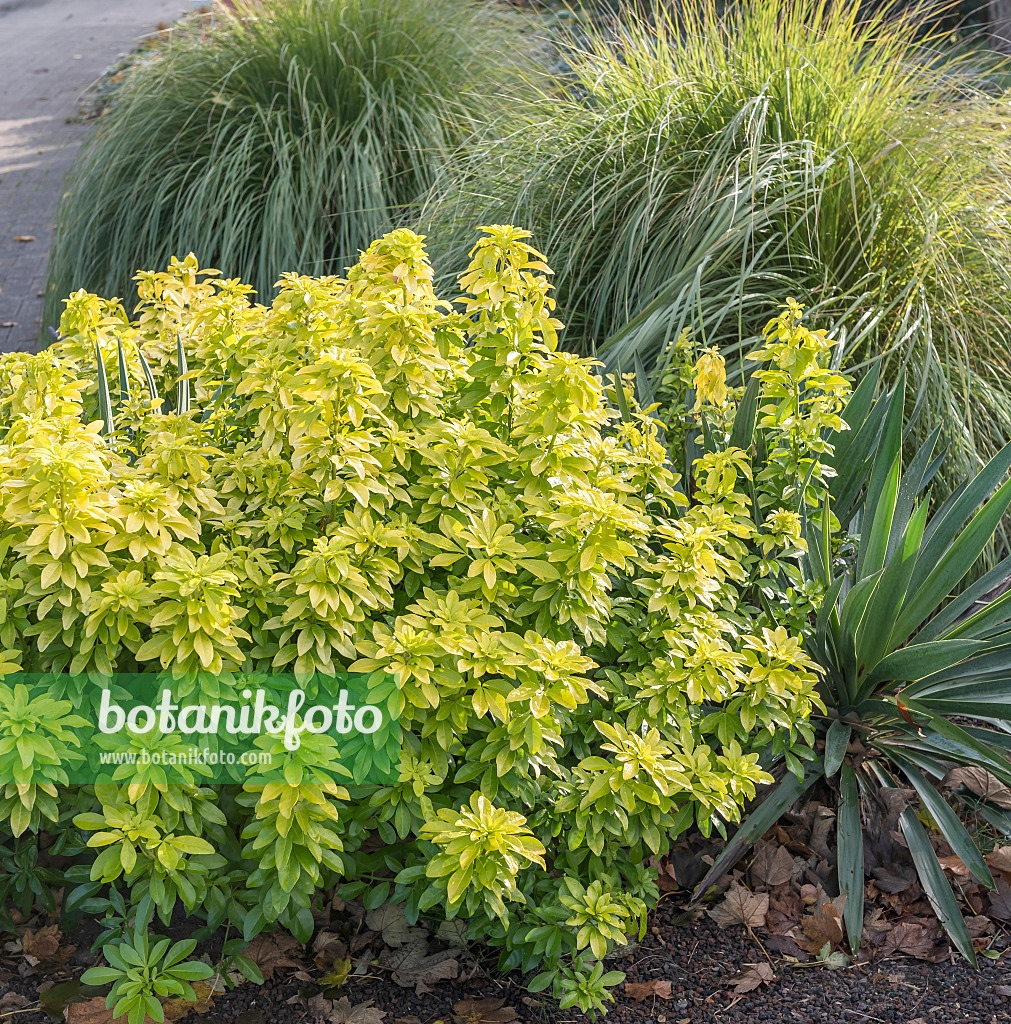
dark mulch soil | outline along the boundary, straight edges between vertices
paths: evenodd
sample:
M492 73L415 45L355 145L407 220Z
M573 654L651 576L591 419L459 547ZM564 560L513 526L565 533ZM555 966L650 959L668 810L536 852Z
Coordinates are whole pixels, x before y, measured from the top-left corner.
M748 964L768 963L761 948L740 927L721 930L706 917L678 927L673 921L681 912L666 900L654 916L649 934L638 948L609 966L627 972L629 982L670 981L671 999L651 997L640 1003L628 998L620 985L606 1021L610 1024L726 1024L739 1021L799 1024L861 1024L866 1021L893 1024L989 1024L1011 1020L1011 997L997 993L997 986L1011 986L1011 942L998 961L982 959L978 973L960 958L933 964L898 956L832 971L819 966L794 965L772 954L776 977L770 985L740 996L731 993L735 976ZM528 996L515 978L493 981L481 975L463 984L444 982L423 997L393 984L374 966L369 976L351 979L339 992L355 1004L368 1000L388 1012L384 1024L393 1024L398 1018L416 1017L421 1024L453 1020L453 1005L463 999L504 998L527 1024L587 1024L587 1018L577 1012L555 1010L541 997ZM186 1018L187 1024L312 1024L304 1000L318 990L284 971L261 987L247 985L218 997L211 1012ZM41 976L11 978L5 988L35 999ZM7 1024L42 1024L50 1018L27 1007L14 1015L0 1017Z

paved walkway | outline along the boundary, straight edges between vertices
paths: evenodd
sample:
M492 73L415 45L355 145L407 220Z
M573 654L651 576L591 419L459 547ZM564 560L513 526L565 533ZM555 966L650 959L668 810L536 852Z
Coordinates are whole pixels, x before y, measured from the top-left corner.
M53 224L63 178L83 140L91 133L93 125L67 122L77 114L82 93L100 77L104 69L162 22L169 22L193 6L191 0L0 0L0 352L35 348L41 327L41 303Z

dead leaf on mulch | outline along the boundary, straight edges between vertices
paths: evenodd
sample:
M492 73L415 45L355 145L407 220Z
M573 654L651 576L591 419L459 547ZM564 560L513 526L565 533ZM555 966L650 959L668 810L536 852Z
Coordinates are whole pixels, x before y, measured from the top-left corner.
M976 915L964 918L969 935L973 938L979 938L991 935L996 931L996 926L990 918L984 915Z
M749 870L749 877L753 885L763 885L776 887L788 884L793 878L800 875L802 871L795 862L794 858L785 847L773 842L761 841L755 846L754 855Z
M302 969L304 965L290 954L301 947L296 939L288 933L279 929L269 933L262 933L253 940L244 952L259 968L266 982L273 978L275 970L286 968Z
M321 971L328 972L334 967L335 961L345 958L348 952L348 946L338 934L321 929L313 941L312 949L315 966Z
M831 949L842 942L844 933L841 917L842 908L836 905L837 900L816 905L802 920L800 925L804 938L795 935L796 940L801 947L811 953L819 953L827 943ZM844 902L844 896L839 898Z
M191 1013L201 1015L210 1011L214 1004L214 990L207 982L198 981L191 983L196 997L194 1001L179 997L166 1000L162 1003L165 1020L170 1021L179 1020Z
M427 939L419 936L411 940L405 945L396 949L385 949L380 958L380 963L392 969L392 981L403 987L415 987L416 994L420 996L432 991L432 986L440 981L456 978L459 973L459 964L455 957L458 951L453 949L444 950L431 955L427 954Z
M453 1007L454 1021L458 1024L507 1024L519 1020L519 1015L513 1006L505 1006L505 998L487 998L479 1000L468 999L457 1002Z
M106 998L102 996L97 996L83 1002L72 1003L65 1008L65 1017L67 1024L112 1024L113 1018L113 1010L106 1007ZM141 1024L156 1024L151 1017L146 1016ZM120 1021L125 1020L121 1016Z
M640 1002L653 998L672 999L672 984L671 980L654 979L644 982L625 982L624 991L626 996Z
M776 976L771 966L767 963L746 964L743 970L737 975L730 979L733 984L733 990L735 994L742 995L774 981Z
M26 961L33 967L40 964L52 969L65 963L77 951L77 946L71 944L61 945L62 934L56 925L48 925L36 931L27 930L21 938L21 950Z
M728 891L723 902L707 910L708 915L722 928L734 923L753 928L764 926L769 908L769 895L765 893L752 893L735 882Z
M1005 810L1011 810L1011 789L982 767L974 766L964 766L952 769L942 778L941 786L953 789L963 785L972 793Z
M326 1019L332 1024L381 1024L387 1012L374 1006L371 999L359 1004L352 1005L347 997L342 997L333 1003L331 1012Z
M359 1004L352 1005L346 996L335 1001L318 994L307 1001L307 1011L313 1019L331 1024L381 1024L386 1015L385 1011L374 1006L371 999Z
M381 933L381 937L384 944L390 947L398 947L404 944L411 936L412 930L408 923L402 905L387 904L366 912L366 922L369 929Z
M938 962L948 957L948 947L944 944L935 944L933 937L939 933L936 925L928 926L920 921L900 921L889 931L883 949L886 953L896 951L930 962Z
M106 997L98 996L83 1002L73 1003L65 1008L65 1018L68 1024L109 1024L112 1020L112 1008L106 1009Z
M939 857L938 860L944 870L950 871L956 878L968 879L971 873L962 860L955 854Z
M886 893L893 894L905 891L915 884L915 877L908 877L903 873L897 873L883 867L873 868L871 873L877 888ZM914 874L911 870L910 875Z
M995 879L996 891L989 893L990 906L989 911L990 915L1002 921L1011 922L1011 886L1001 878Z
M992 871L1011 873L1011 846L1005 846L996 848L984 857L985 861Z
M28 998L10 990L0 998L0 1014L4 1014L12 1011L21 1009L28 1005L30 1001Z

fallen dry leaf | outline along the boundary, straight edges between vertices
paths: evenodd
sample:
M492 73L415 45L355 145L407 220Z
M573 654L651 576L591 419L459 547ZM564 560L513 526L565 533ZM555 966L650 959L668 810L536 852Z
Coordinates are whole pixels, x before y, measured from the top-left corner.
M769 841L760 841L756 846L749 870L749 875L753 884L777 887L789 883L799 871L793 857L784 846Z
M935 962L948 956L948 952L946 944L935 945L933 936L936 932L936 927L929 927L918 921L900 921L889 932L884 949L896 950L919 959Z
M957 788L963 785L974 794L1005 810L1011 810L1011 789L982 767L974 766L962 766L950 770L942 779L941 786L948 788Z
M988 896L990 902L989 915L1005 922L1011 922L1011 886L1002 878L995 879L996 891L990 892Z
M966 878L971 874L961 858L954 854L947 856L939 857L938 860L942 867L957 876Z
M843 928L840 909L830 902L818 905L802 919L800 926L805 938L796 937L799 945L811 953L819 953L827 943L833 948L843 941Z
M1011 846L1005 846L996 848L988 854L984 858L988 866L994 871L1011 873Z
M406 919L404 910L401 905L387 904L366 913L366 922L369 929L381 933L381 937L384 944L391 947L398 947L404 944L411 936L412 930Z
M468 999L457 1002L453 1007L454 1021L458 1024L507 1024L519 1020L519 1015L513 1006L505 1006L505 998L488 998L479 1000Z
M910 888L914 883L914 878L893 872L885 868L874 868L871 873L876 885L881 891L892 894L902 892Z
M36 241L36 236L28 235L17 235L13 237L13 241L23 243L27 243Z
M978 938L991 935L996 930L996 926L990 918L984 915L975 915L964 919L971 938Z
M740 995L754 990L761 986L770 984L775 978L775 974L769 963L745 964L745 969L731 979L734 993Z
M323 930L318 933L313 942L312 947L313 956L315 965L320 971L329 972L333 967L336 960L346 958L348 950L347 945L339 935L329 931Z
M371 999L353 1006L347 997L342 997L334 1002L330 1014L326 1019L333 1024L381 1024L387 1012L374 1006Z
M672 998L672 984L671 980L654 979L646 982L625 982L624 991L626 996L640 1002L650 998L657 998L668 999Z
M207 982L198 981L191 983L196 997L193 1001L181 997L165 1000L162 1005L165 1019L169 1021L179 1020L191 1013L204 1014L210 1011L214 1004L214 990Z
M112 1020L112 1008L107 1009L105 996L97 996L86 1001L70 1004L64 1011L67 1024L109 1024Z
M707 913L721 928L731 924L740 924L752 928L764 926L769 907L769 895L765 893L752 893L735 882L728 891L722 903L709 909Z
M0 998L0 1015L11 1011L20 1009L28 1005L30 1001L28 998L10 990Z
M829 860L834 859L834 855L829 846L829 837L834 830L835 818L835 811L822 805L818 805L813 816L811 833L807 844L821 857Z
M379 962L392 969L392 979L395 983L404 987L414 987L418 996L432 991L431 986L439 981L455 978L459 973L459 964L455 957L457 950L450 949L427 956L427 939L419 936L412 939L402 947L384 950Z
M285 931L279 929L272 932L259 935L253 940L244 952L259 968L265 981L273 978L275 970L288 967L299 969L303 967L303 963L289 955L301 946L294 937Z
M32 957L38 962L52 959L59 953L61 933L56 925L50 925L35 931L27 930L22 937L22 952L27 957Z
M97 996L83 1002L72 1003L67 1006L64 1011L67 1024L113 1024L113 1012L111 1008L107 1009L105 1004L106 1000L104 996ZM146 1016L141 1024L157 1024L152 1018ZM123 1022L126 1018L120 1017L118 1022Z
M27 930L22 937L21 946L25 960L33 967L41 963L50 968L64 964L75 952L78 946L69 944L61 944L62 934L56 925L48 925L36 931Z

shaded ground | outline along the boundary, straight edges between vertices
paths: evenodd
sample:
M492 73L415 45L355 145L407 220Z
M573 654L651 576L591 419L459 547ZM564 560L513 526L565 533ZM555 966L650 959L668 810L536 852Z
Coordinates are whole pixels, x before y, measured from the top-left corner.
M76 120L81 94L101 75L105 67L161 22L170 21L192 6L189 0L9 0L0 3L0 352L34 348L40 332L42 295L54 218L65 173L92 126Z
M679 926L674 923L679 913L671 901L664 901L653 918L649 934L629 956L615 959L609 967L627 972L629 983L670 982L670 998L649 996L641 1001L630 998L622 985L605 1020L614 1024L730 1024L757 1021L767 1024L860 1024L867 1021L888 1024L989 1024L1011 1021L1011 948L1006 935L997 943L1004 951L999 961L982 960L979 972L958 958L932 964L898 955L836 970L793 964L771 951L775 980L741 996L732 992L747 964L769 964L761 948L740 928L720 929L707 918ZM371 1000L373 1006L386 1012L381 1024L479 1024L453 1011L465 1000L497 998L516 1011L515 1021L530 1024L589 1024L581 1013L554 1010L542 996L530 996L514 977L492 981L487 974L465 963L462 975L475 974L470 980L442 981L422 997L390 981L390 969L363 965L368 975L351 979L336 994L355 1006ZM320 974L305 955L305 970L279 966L264 987L245 985L219 997L205 1013L184 1018L190 1024L311 1024L315 1017L310 999L319 990L308 977ZM25 977L8 977L3 989L34 999L48 972L43 968ZM15 1024L39 1024L54 1019L31 1009L39 1004L31 1001L6 1018L2 1011L15 1008L0 995L0 1018ZM71 1012L71 1021L104 1024L100 1018ZM66 966L78 975L83 963L72 961ZM11 958L3 966L15 967Z

